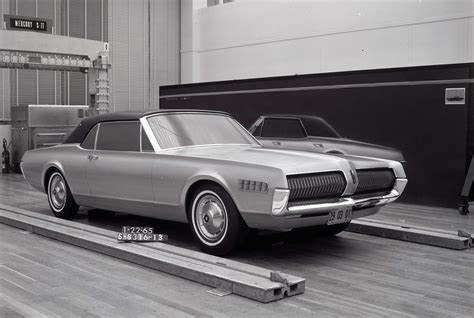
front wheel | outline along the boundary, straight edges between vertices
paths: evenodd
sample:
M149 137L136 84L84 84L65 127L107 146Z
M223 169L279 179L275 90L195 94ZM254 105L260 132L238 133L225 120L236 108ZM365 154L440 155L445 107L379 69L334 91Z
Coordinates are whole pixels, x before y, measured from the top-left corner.
M78 207L74 200L66 181L63 175L59 171L55 171L49 175L47 191L48 200L50 207L56 217L66 219L71 219L77 214Z
M200 186L195 192L188 207L190 225L194 236L205 252L216 255L225 255L240 244L245 236L246 226L229 194L219 186L212 184Z

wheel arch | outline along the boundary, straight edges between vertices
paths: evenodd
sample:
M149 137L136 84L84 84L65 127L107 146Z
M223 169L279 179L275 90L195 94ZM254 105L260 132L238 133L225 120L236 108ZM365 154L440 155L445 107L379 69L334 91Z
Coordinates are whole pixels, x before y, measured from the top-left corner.
M59 171L64 177L65 179L64 170L62 166L59 162L51 162L47 164L46 164L44 169L43 170L42 181L43 189L46 193L47 191L47 185L49 177L54 171Z
M230 196L237 208L240 215L240 210L238 204L229 187L225 181L219 178L212 176L206 175L208 176L202 176L193 178L185 187L182 193L181 201L184 208L186 212L186 217L188 220L189 214L188 207L191 199L196 190L201 186L207 184L212 184L216 185L220 187Z

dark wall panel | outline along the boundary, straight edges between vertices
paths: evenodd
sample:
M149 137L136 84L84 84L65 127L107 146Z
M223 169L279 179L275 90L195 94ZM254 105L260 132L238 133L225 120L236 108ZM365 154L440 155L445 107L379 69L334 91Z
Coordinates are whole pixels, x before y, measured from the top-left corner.
M76 0L72 1L69 1L69 36L83 38L85 37L85 19L84 21L86 5L85 7L85 0ZM72 105L84 105L86 102L85 91L85 87L86 83L84 74L75 72L69 72L69 103Z
M85 13L85 0L75 0L73 1L69 1L69 36L75 37L84 38L85 34L85 19L84 21Z
M165 98L169 93L180 94L177 86L170 87L170 91L164 86L161 92L161 108L197 108L225 110L234 115L246 128L262 113L286 113L309 114L324 117L345 137L399 148L404 154L408 162L407 174L409 179L408 187L401 201L422 204L454 207L457 203L464 179L468 131L468 113L469 105L444 105L444 88L449 87L466 87L468 94L472 94L469 84L446 85L442 84L427 84L423 85L403 85L298 91L236 94L228 95L187 96ZM220 83L205 84L207 92L211 91L208 86L213 84L218 91ZM370 82L376 82L378 77L373 77ZM234 89L241 89L235 82ZM183 91L190 89L184 84Z
M101 0L87 0L87 39L90 39L100 41L101 39L101 13L102 15L101 8Z
M37 73L35 70L17 70L17 90L19 91L14 93L19 95L18 96L17 104L19 105L37 104L37 87L36 85ZM17 1L16 14L27 16L36 16L36 0L25 0L23 1Z
M18 99L18 105L22 106L30 104L37 104L37 70L29 70L19 69L17 71L18 81L17 79Z
M16 2L17 6L16 10L16 14L27 16L36 16L36 0L22 0L18 1L18 0Z
M70 72L69 75L70 76L69 81L70 88L69 92L70 94L70 98L69 103L72 105L84 105L87 103L86 98L86 83L85 74L77 72Z
M38 93L39 97L38 104L55 104L55 71L38 71ZM54 0L37 0L38 6L38 17L50 19L54 21L55 16L54 11Z
M38 73L38 83L39 101L38 99L39 104L55 104L55 74L56 72L40 70Z

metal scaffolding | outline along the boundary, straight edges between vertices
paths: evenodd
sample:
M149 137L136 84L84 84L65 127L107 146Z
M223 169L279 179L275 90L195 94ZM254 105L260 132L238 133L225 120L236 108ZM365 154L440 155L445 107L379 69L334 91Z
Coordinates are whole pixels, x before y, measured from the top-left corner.
M92 113L100 114L109 112L110 108L110 91L109 70L111 66L109 60L109 46L107 42L103 42L70 37L57 35L20 31L0 30L0 68L25 69L34 69L78 72L89 73L89 94L92 94L90 109Z

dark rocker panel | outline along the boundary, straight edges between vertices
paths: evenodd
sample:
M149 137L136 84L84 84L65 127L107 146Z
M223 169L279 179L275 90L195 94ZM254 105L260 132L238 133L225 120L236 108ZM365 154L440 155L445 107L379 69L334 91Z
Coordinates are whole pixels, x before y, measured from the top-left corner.
M342 135L353 139L366 141L398 148L403 152L408 163L407 172L409 183L401 201L413 203L454 207L458 202L464 178L467 153L472 153L474 148L472 137L468 143L468 122L472 133L474 117L472 109L468 116L468 105L472 106L472 84L429 84L431 85L372 87L278 92L170 98L165 95L181 93L178 86L161 87L161 108L195 108L224 110L234 115L246 128L262 113L297 113L318 115L330 122ZM433 66L431 73L427 67L420 68L420 77L416 77L416 68L407 68L407 76L412 80L426 80L426 74L443 75L445 80L452 79L461 74L468 79L474 64L463 64L450 66ZM444 91L445 87L466 87L467 105L444 105ZM395 70L387 70L385 75L381 70L375 70L371 79L369 70L361 72L367 82L374 83L392 74ZM220 82L204 84L193 84L194 86L205 85L203 91L210 91L209 85L214 85L215 91L222 90ZM331 74L340 82L344 81L344 73ZM400 80L405 81L401 69L397 69ZM357 72L348 72L349 79L355 77ZM254 81L260 86L266 79L258 79ZM183 91L187 91L190 85L183 85ZM236 81L234 89L242 89ZM313 75L315 79L321 80L321 75ZM245 80L245 85L250 85L251 80ZM311 76L305 74L305 78L309 81Z

